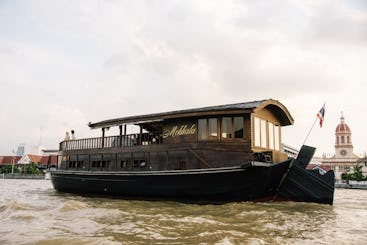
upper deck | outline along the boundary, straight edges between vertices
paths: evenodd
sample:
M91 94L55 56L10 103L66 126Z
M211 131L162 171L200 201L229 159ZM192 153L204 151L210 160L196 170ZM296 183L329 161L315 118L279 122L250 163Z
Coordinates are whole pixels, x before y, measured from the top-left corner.
M263 100L241 103L223 105L190 109L167 112L152 114L134 116L112 119L102 121L93 123L89 122L89 127L93 129L98 128L104 128L128 124L144 124L164 121L167 120L179 119L197 117L206 117L218 115L237 114L242 114L255 113L265 109L271 112L279 123L284 126L293 124L294 120L285 106L278 101L271 99Z
M59 154L59 168L64 169L90 171L134 171L190 169L237 166L246 161L262 158L264 154L258 152L267 152L265 161L274 162L280 162L287 159L287 155L281 151L281 126L292 125L293 119L286 108L280 102L271 99L266 100L177 111L112 119L88 124L93 129L101 129L102 137L64 141L60 143ZM106 136L105 132L111 127L116 127L120 130L116 136ZM137 132L128 134L127 128L133 125L138 128Z
M174 145L188 143L215 142L227 144L235 142L247 145L252 151L279 150L281 143L281 126L289 125L293 123L293 119L287 109L280 102L271 99L265 100L192 109L175 111L144 115L126 117L101 121L88 124L91 129L101 129L102 133L102 137L64 141L60 143L60 152L65 153L71 151L96 149L121 148L127 148L151 145ZM105 136L105 130L111 127L119 127L119 134L114 136ZM141 130L133 134L127 134L127 125L138 125Z

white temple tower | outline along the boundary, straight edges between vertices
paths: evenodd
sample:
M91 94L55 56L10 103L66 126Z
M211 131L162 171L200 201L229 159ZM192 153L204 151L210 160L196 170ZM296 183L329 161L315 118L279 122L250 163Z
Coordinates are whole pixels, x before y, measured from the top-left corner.
M349 127L345 122L345 120L343 114L342 114L340 118L340 122L337 126L335 132L335 157L338 158L355 158L354 154L353 153L353 148L351 136L351 131Z
M349 126L345 122L344 115L343 117L343 113L340 118L340 122L337 126L335 130L335 154L331 158L327 158L325 154L321 160L322 165L328 166L335 171L335 176L337 180L341 180L341 175L352 170L355 165L358 158L353 152L353 148L351 136L351 130Z

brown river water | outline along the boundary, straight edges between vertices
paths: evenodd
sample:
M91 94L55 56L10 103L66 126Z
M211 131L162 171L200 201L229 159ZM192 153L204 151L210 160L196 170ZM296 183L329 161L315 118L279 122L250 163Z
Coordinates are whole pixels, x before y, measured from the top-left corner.
M231 203L220 205L205 205L185 204L173 202L149 201L135 201L96 197L86 197L70 194L59 193L54 190L49 180L22 180L0 179L0 244L108 244L367 244L367 190L358 190L336 189L333 206L316 204L287 202L277 203Z

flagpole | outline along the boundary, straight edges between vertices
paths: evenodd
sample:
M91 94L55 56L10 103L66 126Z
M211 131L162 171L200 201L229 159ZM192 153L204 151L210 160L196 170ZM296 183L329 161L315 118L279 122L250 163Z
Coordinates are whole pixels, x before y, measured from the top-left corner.
M14 175L14 171L15 157L15 153L13 149L12 153L14 154L12 161L12 173L10 174Z
M312 126L309 131L307 135L304 140L303 144L301 145L305 145L305 143L309 136L312 130L313 129L316 122L318 118L316 117L312 125Z
M319 112L318 112L316 117L312 125L312 126L309 131L302 145L305 145L306 141L308 138L318 118L320 121L320 127L322 127L323 119L324 121L325 107L325 101L322 107Z
M11 173L13 176L14 172L14 161L15 161L13 156L12 165L12 171Z

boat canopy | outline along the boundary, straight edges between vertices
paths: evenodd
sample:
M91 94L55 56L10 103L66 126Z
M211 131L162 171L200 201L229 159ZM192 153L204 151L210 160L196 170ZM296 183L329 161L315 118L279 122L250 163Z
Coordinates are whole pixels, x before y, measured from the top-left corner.
M185 118L194 117L198 117L216 115L224 115L242 113L255 113L263 109L267 109L273 112L276 116L280 120L281 126L284 126L293 124L294 120L285 106L278 101L271 99L266 99L268 100L263 100L231 104L214 106L191 109L180 110L167 112L143 115L125 117L121 118L111 119L93 123L89 122L88 126L92 129L100 128L104 128L122 125L130 124L134 124L136 125L162 121L167 120Z

